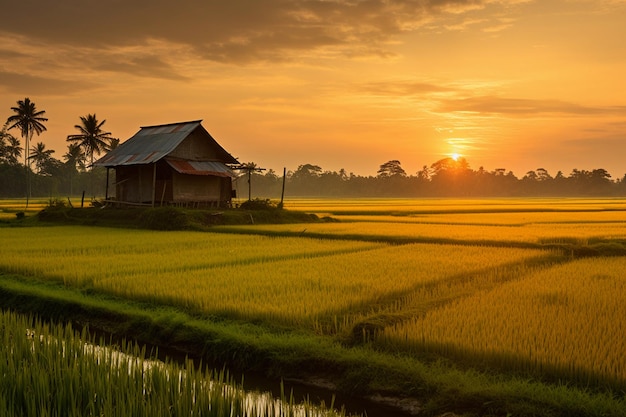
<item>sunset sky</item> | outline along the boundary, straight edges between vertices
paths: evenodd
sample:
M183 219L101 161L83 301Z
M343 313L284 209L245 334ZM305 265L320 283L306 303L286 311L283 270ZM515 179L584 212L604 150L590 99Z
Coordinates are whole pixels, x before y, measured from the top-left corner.
M309 162L332 172L343 168L358 175L374 175L382 163L396 158L410 176L425 166L456 153L465 157L473 169L507 168L521 178L527 171L545 167L552 176L560 169L567 177L573 169L606 168L615 179L626 175L626 0L230 0L226 1L178 0L0 0L3 19L0 29L0 120L5 121L18 100L28 97L48 116L47 131L32 142L43 141L59 160L67 150L66 136L74 133L80 117L94 112L111 134L125 141L143 126L201 119L205 128L240 162L253 162L281 173Z

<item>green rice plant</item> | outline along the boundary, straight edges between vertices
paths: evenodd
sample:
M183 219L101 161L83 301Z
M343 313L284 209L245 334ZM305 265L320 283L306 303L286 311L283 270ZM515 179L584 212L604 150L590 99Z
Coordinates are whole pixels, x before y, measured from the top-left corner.
M472 359L478 363L574 381L583 385L605 385L620 389L626 388L626 342L623 336L626 329L626 305L622 302L626 296L626 257L576 260L559 266L541 269L525 277L453 302L425 314L384 329L378 342L383 345L388 344L409 351L429 351L459 358Z
M192 232L178 232L168 233L90 228L55 227L51 228L30 228L18 231L0 229L0 235L10 236L13 245L0 247L0 268L6 271L62 282L70 287L87 288L125 298L179 306L197 313L293 325L315 326L316 322L337 316L346 323L343 316L368 313L425 284L448 279L461 273L490 269L506 264L552 255L542 251L511 248L488 248L476 246L407 245L391 246L365 242L341 241L322 241L317 239L211 234ZM99 235L96 240L87 230Z
M298 405L290 398L275 399L270 394L257 392L245 393L226 373L200 369L189 360L185 366L169 361L156 362L146 358L144 350L133 344L124 343L118 348L96 346L84 331L79 335L68 326L46 324L35 318L2 311L0 315L0 376L0 414L5 417L66 416L138 416L155 417L172 415L225 417L230 416L252 417L279 416L343 416L344 412L313 405L309 401Z
M6 228L0 230L0 238L11 245L0 245L0 268L8 272L43 277L63 282L73 286L93 286L95 281L124 280L142 274L157 276L170 273L182 273L228 265L239 266L249 264L268 263L279 260L320 257L326 255L365 250L382 246L376 243L360 242L324 241L316 239L277 238L249 235L230 235L190 232L165 232L119 229L95 228L77 226L58 227Z

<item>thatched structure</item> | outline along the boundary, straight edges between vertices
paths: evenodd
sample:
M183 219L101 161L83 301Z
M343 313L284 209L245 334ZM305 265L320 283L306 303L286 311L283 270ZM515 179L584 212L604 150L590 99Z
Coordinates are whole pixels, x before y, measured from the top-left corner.
M229 165L239 165L238 161L216 142L199 121L194 121L142 127L140 131L94 163L95 166L107 167L107 201L113 201L120 204L157 205L212 206L224 206L230 204L232 193L232 180L235 176ZM109 169L115 170L115 197L109 197Z

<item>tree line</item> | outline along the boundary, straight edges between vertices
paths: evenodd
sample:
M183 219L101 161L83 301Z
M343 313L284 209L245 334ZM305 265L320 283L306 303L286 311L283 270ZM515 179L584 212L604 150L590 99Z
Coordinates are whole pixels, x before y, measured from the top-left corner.
M521 179L512 172L502 168L489 171L483 168L472 169L466 159L462 158L446 158L439 160L411 175L406 173L399 160L391 160L380 165L376 176L359 176L342 169L338 171L325 171L320 166L312 164L301 164L296 170L287 172L284 178L271 169L262 174L257 171L250 175L250 185L247 176L241 177L235 182L239 197L247 196L250 186L252 198L278 198L281 194L283 180L285 184L285 196L337 197L477 197L588 196L626 196L626 176L615 181L605 169L582 170L574 169L567 175L560 171L553 176L544 168L528 171ZM257 166L254 162L245 165Z
M0 197L26 197L26 206L33 195L44 196L73 195L77 192L87 191L93 195L100 194L104 172L100 169L92 169L95 156L113 149L119 145L119 139L112 137L110 132L103 131L103 126L106 120L99 121L95 113L80 117L80 123L74 126L78 133L67 135L68 147L61 160L54 157L55 150L47 148L44 142L31 143L35 135L39 136L47 130L45 125L48 120L45 116L45 110L38 110L34 102L27 98L17 101L17 106L11 107L12 115L8 117L0 132ZM19 139L13 132L18 132L25 145Z
M391 160L381 164L375 176L360 176L341 168L338 172L323 170L319 165L305 164L280 176L273 169L265 170L253 162L244 163L234 184L240 198L280 198L284 184L286 196L341 197L492 197L545 196L626 196L626 175L620 179L613 179L605 169L600 168L589 171L574 169L567 175L560 171L553 175L543 168L530 171L520 178L503 168L488 171L482 167L473 170L465 157L441 159L412 174L407 174L399 160ZM104 195L106 169L93 167L94 157L118 147L120 141L102 128L106 120L99 121L95 113L80 117L80 123L74 126L78 133L67 135L67 149L61 160L54 157L55 150L49 149L40 141L31 146L32 139L46 131L45 111L37 109L35 103L26 98L18 101L0 132L0 197L26 197L27 201L32 195L53 197L78 195L86 191L92 197ZM20 140L14 133L18 133L25 145Z

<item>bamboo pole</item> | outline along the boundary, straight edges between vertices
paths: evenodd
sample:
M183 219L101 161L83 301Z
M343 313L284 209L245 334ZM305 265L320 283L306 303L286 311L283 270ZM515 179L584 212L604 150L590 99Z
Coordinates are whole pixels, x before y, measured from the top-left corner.
M108 167L106 167L106 178L105 195L105 201L108 200L109 181L109 174L110 168Z
M281 193L280 208L283 208L284 195L285 191L286 173L286 167L284 167L283 174L282 189Z
M154 163L153 168L153 174L152 193L152 205L153 209L155 207L156 189L156 163Z

